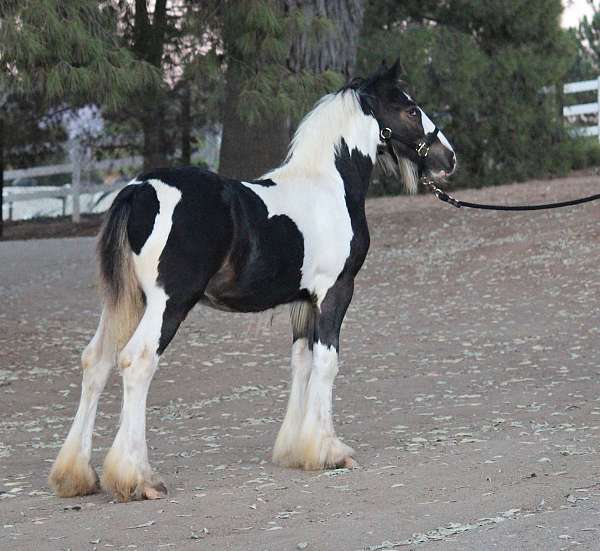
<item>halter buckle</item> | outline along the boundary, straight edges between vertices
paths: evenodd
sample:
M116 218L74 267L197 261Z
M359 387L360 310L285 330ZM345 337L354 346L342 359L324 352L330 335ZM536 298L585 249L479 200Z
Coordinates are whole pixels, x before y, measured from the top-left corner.
M382 141L386 142L390 139L392 135L392 131L389 127L385 127L380 130L380 137Z
M425 141L421 141L417 146L416 151L418 156L423 158L427 157L428 154L430 149L430 145Z

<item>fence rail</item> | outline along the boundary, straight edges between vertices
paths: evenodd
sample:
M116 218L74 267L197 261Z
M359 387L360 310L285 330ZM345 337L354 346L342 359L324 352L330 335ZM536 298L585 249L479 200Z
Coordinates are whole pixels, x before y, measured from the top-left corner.
M42 166L25 169L10 170L4 172L4 181L15 184L20 180L60 174L71 174L71 183L57 188L45 190L21 190L17 192L6 190L3 195L4 201L8 206L9 214L9 219L12 219L13 209L13 204L18 202L51 198L62 199L63 205L63 214L65 214L66 202L69 196L72 200L72 222L80 222L80 195L85 194L110 193L119 189L125 185L121 182L108 185L96 185L84 184L81 180L82 166L78 163L67 163L63 164ZM97 161L90 164L89 169L94 170L107 171L141 166L143 159L139 156L125 158Z
M72 174L75 168L74 163L42 166L25 169L8 170L4 172L4 181L16 180L61 174ZM101 170L108 171L133 166L142 166L143 158L138 156L116 159L110 159L94 162L92 168L95 170Z
M582 136L597 136L600 142L600 76L598 78L591 80L567 83L563 87L563 94L574 94L593 91L597 91L596 101L591 103L579 104L568 106L564 106L562 112L565 118L575 117L583 115L597 115L597 123L592 126L574 126L569 130L573 135Z

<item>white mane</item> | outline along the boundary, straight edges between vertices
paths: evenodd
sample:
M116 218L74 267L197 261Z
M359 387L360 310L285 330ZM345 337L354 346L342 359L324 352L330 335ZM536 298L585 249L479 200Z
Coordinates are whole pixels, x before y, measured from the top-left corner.
M320 99L314 108L303 119L293 137L284 164L266 174L263 178L283 179L296 175L327 171L335 167L335 153L343 137L351 152L356 147L375 162L379 128L374 118L364 115L355 90L345 90L344 91L327 95Z

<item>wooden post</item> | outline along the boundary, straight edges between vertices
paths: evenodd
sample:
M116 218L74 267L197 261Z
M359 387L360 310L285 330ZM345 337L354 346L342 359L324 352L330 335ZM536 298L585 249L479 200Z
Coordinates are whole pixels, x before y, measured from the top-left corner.
M72 195L72 223L79 223L81 219L80 212L80 192L82 155L81 144L77 143L72 160L73 164L71 197Z
M598 76L597 83L597 99L598 107L597 120L598 136L598 140L600 143L600 76Z
M561 128L564 126L564 115L563 111L564 105L564 83L559 81L553 88L554 88L557 105L557 110L559 119L559 124Z

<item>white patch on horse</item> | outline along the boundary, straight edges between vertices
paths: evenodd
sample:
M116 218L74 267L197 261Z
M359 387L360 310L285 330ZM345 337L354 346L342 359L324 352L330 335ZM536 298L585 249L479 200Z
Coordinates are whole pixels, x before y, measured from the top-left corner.
M94 336L82 354L83 376L79 406L68 435L52 468L49 478L50 485L60 496L65 497L90 494L97 490L98 480L96 473L90 464L92 443L92 437L98 402L111 369L115 363L114 352L114 346L110 339L110 333L106 325L106 312L102 311L99 326Z
M306 338L300 338L293 343L291 359L292 381L286 414L275 443L273 455L273 460L283 466L294 467L303 466L302 450L298 446L301 428L305 413L306 390L311 372L313 355Z
M159 205L159 211L155 219L152 231L138 255L134 255L134 264L137 277L144 291L151 290L155 287L158 276L158 264L160 256L165 246L171 230L173 212L182 195L180 190L157 179L153 179L146 181L155 189Z
M426 134L435 131L436 126L422 109L419 108L421 115L421 119L423 128ZM447 139L443 133L440 130L437 135L438 138L444 147L452 151L454 151L452 147Z
M302 234L304 242L304 256L302 268L301 287L316 295L318 306L340 274L350 253L350 245L353 235L350 217L346 206L344 183L335 165L335 154L343 136L350 153L356 149L375 161L378 131L378 125L374 118L364 115L354 91L347 91L342 93L325 96L305 118L296 132L285 164L263 176L274 181L277 185L271 186L242 182L259 196L268 210L268 216L286 215L294 222Z
M285 161L283 165L265 174L263 178L292 180L297 175L303 181L309 179L314 174L335 166L335 152L343 137L351 153L355 148L375 162L379 132L379 125L373 117L365 115L361 108L356 90L347 90L339 93L325 95L317 104L314 109L304 117L294 135Z
M324 467L351 466L352 462L351 457L354 452L351 448L343 443L336 437L333 424L332 409L332 403L333 383L338 371L338 356L335 348L316 342L313 349L313 365L306 393L305 414L299 437L300 451L305 469L319 469Z

